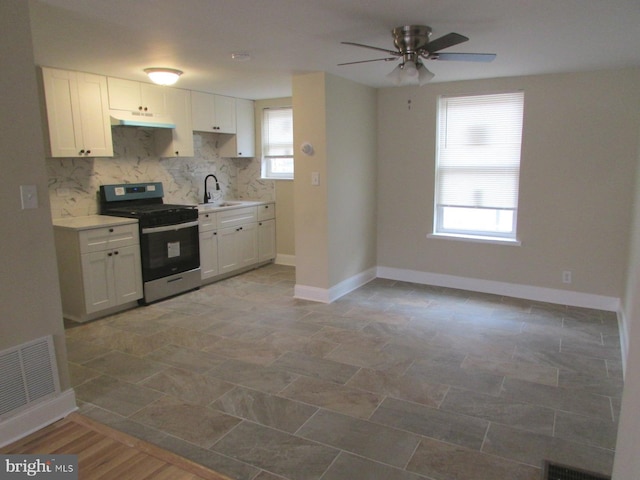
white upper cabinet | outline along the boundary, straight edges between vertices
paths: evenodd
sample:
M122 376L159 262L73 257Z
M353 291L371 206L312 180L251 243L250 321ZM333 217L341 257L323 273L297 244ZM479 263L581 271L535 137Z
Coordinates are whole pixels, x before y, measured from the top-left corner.
M255 156L255 125L254 100L236 99L236 135L227 138L220 146L220 156L230 158L250 158Z
M47 114L50 150L50 157L113 157L113 148L109 112L106 77L86 73L47 68L42 69Z
M191 91L193 130L207 132L236 134L236 98L200 92Z
M167 110L165 94L167 88L160 86L130 80L108 77L109 101L109 108L115 110L121 110L133 112L138 112L146 116L154 117L161 117L165 115Z
M166 106L168 115L176 127L172 129L159 129L154 133L156 150L161 157L194 157L194 151L191 108L191 92L183 89L170 88L166 90Z

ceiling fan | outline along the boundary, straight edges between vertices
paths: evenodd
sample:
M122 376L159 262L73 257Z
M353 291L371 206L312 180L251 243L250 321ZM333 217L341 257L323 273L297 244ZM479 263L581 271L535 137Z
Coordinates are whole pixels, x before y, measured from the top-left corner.
M434 77L433 73L428 70L422 60L461 61L490 62L495 59L496 54L480 53L441 53L441 50L466 42L468 38L457 33L450 33L431 41L429 39L432 31L430 26L416 25L394 27L392 33L396 50L391 50L353 42L340 42L346 45L352 45L384 52L392 56L383 58L342 63L338 66L380 61L392 61L401 59L401 63L395 67L393 71L387 75L396 85L416 83L422 86Z

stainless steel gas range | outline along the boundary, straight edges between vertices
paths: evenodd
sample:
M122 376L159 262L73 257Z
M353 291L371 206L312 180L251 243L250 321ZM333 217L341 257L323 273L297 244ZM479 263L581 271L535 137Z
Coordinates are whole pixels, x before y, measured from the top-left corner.
M144 298L140 302L146 304L200 287L201 278L199 252L198 213L196 206L165 204L163 200L164 195L162 182L149 183L101 185L99 193L100 199L100 213L106 215L135 218L139 221L142 270L144 289Z

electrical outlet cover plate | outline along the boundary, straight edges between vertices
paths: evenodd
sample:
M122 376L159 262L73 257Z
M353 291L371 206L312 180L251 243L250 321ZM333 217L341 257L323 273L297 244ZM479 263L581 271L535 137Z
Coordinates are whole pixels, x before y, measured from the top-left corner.
M38 203L37 188L35 185L21 185L20 188L21 199L22 209L33 209L38 207Z

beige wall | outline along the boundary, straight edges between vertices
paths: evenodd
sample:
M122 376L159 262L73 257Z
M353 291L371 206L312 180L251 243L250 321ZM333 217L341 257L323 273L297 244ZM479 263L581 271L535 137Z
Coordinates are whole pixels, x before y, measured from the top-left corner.
M623 355L626 355L625 383L624 387L613 474L614 480L635 480L640 478L640 414L640 355L640 253L640 169L637 170L636 181L635 202L633 210L633 228L630 244L626 291L623 297L622 314L626 328L623 344ZM640 166L640 143L638 149L638 163Z
M328 222L327 189L327 135L325 87L325 73L314 73L305 75L294 76L292 85L294 117L294 157L295 165L294 196L295 246L296 258L296 284L329 289ZM309 142L315 147L314 156L306 156L300 152L299 146L305 142ZM313 171L320 173L320 186L311 186L310 179Z
M376 171L376 90L335 76L327 76L327 161L328 169L327 173L329 238L330 286L335 285L376 266Z
M640 70L629 70L523 77L438 84L432 84L421 88L385 89L379 91L378 120L379 189L378 202L378 266L587 293L619 298L622 294L625 276L637 155L640 114ZM509 91L524 89L525 101L518 226L519 247L426 238L432 229L433 213L436 104L439 95ZM573 284L567 285L560 281L563 269L573 271Z
M28 3L18 0L3 0L0 4L0 57L5 68L0 80L0 102L2 106L0 121L0 144L2 148L2 174L0 178L0 201L3 213L0 286L0 351L52 333L54 337L62 390L69 388L62 314L49 203L42 131L30 30ZM33 185L37 187L39 205L37 209L21 210L19 185Z
M276 207L276 250L277 254L280 258L284 258L288 261L293 261L295 254L294 209L294 194L293 181L289 180L276 180L275 185ZM292 106L292 97L280 98L255 101L256 148L256 158L259 162L261 157L262 133L262 112L264 108L273 107L281 107Z
M376 102L376 90L322 72L293 77L295 168L294 192L295 208L296 284L321 289L328 289L375 266L376 259L375 234L376 154L375 136ZM315 150L314 155L304 155L299 148L304 142L311 143ZM311 172L319 172L320 184L316 186L311 185Z

